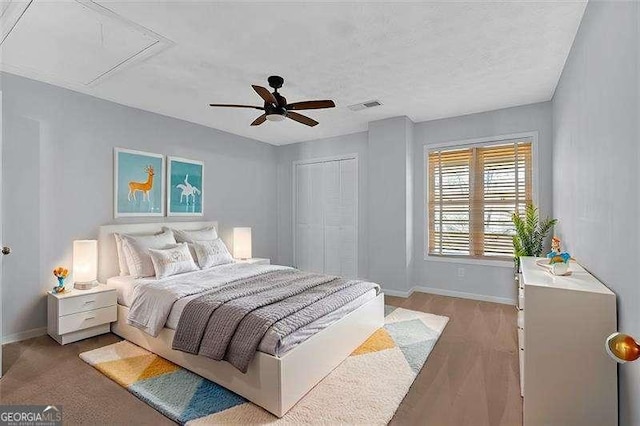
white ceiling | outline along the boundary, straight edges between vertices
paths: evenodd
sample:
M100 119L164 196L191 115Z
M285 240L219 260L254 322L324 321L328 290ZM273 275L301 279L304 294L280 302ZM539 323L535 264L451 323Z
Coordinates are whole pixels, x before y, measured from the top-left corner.
M144 2L100 1L100 6L87 0L50 2L35 0L21 15L12 10L17 22L4 41L0 55L1 69L76 90L81 92L278 145L366 130L369 121L405 114L416 122L550 100L584 11L585 2L486 2L370 3L170 2ZM281 91L289 102L314 99L334 99L336 109L305 112L321 123L312 129L292 121L268 122L258 127L249 127L259 110L208 108L208 102L261 105L260 99L250 87L251 83L267 86L266 77L273 74L283 75L285 84ZM381 99L383 106L356 112L346 106L373 99ZM3 19L10 19L7 4L17 10L30 2L0 2Z

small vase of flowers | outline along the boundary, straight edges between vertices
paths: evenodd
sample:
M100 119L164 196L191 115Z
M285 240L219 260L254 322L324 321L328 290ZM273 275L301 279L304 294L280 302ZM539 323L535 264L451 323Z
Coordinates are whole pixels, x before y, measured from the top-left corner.
M63 293L65 290L64 281L68 275L68 269L61 267L57 267L57 268L53 270L53 273L55 277L56 277L58 281L58 285L55 287L53 287L53 292L57 294L58 293Z

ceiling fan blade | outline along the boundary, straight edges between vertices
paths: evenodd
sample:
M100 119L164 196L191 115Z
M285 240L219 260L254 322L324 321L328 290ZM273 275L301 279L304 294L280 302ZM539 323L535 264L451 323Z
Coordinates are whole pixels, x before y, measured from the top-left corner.
M290 111L287 113L287 117L293 120L311 127L315 126L320 123L310 118L300 114Z
M263 107L255 106L244 105L232 104L209 104L209 106L214 107L225 107L244 108L249 108L253 109L264 110L264 108Z
M251 126L257 126L265 122L266 120L266 114L262 114L262 115L255 119L251 124Z
M275 104L277 105L277 101L273 94L267 89L261 86L253 85L252 86L252 87L256 92L264 101Z
M331 108L335 107L335 103L331 100L312 100L314 101L309 101L295 102L287 105L286 108L288 110L303 110L318 109Z

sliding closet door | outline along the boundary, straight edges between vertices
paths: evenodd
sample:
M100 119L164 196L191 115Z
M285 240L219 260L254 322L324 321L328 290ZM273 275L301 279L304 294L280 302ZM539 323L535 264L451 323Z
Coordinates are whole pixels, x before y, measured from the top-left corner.
M312 272L324 272L324 234L322 201L323 195L323 163L300 165L296 167L296 244L296 265L299 269Z
M350 278L355 278L357 274L356 222L357 206L357 170L355 158L346 160L334 161L325 163L324 174L324 196L325 266L325 273L338 275Z
M299 269L343 276L354 279L357 275L357 159L348 159L296 165L296 202L295 221L296 233L295 264Z

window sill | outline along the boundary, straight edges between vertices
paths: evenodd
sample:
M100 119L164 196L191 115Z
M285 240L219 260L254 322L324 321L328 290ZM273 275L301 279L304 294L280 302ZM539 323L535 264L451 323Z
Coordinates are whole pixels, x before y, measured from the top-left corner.
M450 263L466 264L482 266L489 266L505 268L514 268L514 263L512 260L498 259L488 259L484 258L482 259L463 256L450 256L428 255L423 256L425 261L430 261Z

